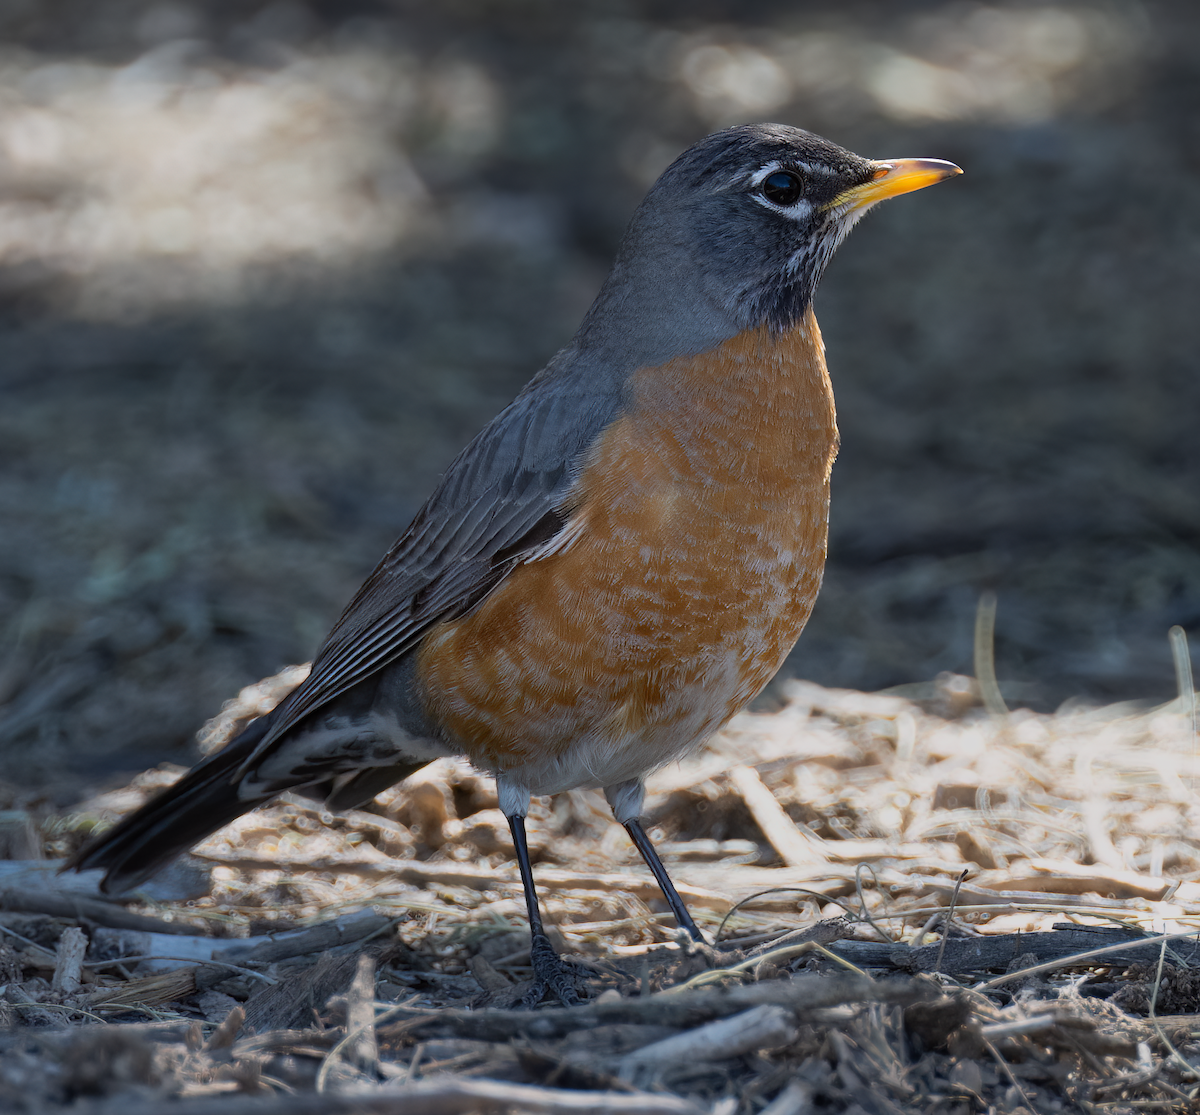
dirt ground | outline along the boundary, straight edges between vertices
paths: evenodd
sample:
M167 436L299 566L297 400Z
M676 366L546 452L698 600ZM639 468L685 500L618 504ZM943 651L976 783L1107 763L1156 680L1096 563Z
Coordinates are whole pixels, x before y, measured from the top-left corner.
M512 1009L529 992L529 939L510 838L491 783L461 763L440 761L363 810L334 815L293 795L237 820L121 903L97 896L95 873L56 875L64 853L177 777L181 768L155 770L56 817L0 814L0 1111L81 1115L306 1115L534 1113L549 1115L845 1115L1193 1112L1200 1101L1199 858L1195 707L1076 709L1051 714L985 712L960 678L921 701L785 682L778 712L741 716L703 753L650 778L649 829L713 950L687 953L651 877L596 790L537 801L530 822L535 875L548 921L564 953L581 963L582 1006Z

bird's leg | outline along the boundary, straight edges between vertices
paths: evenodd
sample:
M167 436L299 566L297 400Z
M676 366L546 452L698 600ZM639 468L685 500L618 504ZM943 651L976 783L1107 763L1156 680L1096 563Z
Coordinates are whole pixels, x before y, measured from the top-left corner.
M624 822L624 826L629 834L635 846L654 875L679 926L686 931L694 941L702 945L707 945L707 941L695 923L675 888L663 864L638 819L634 818Z
M715 947L708 942L694 921L674 886L666 870L637 817L622 822L645 862L654 875L680 928L688 933L692 942L686 951L693 955L698 954L714 969L723 967L730 959L720 954Z
M549 989L564 1006L578 1005L581 1001L575 986L574 968L558 956L545 933L536 894L530 861L523 815L515 814L508 817L524 891L531 933L531 961L535 977L533 987L521 998L520 1006L534 1007Z
M712 949L695 923L675 888L666 870L642 826L640 819L645 793L644 784L639 778L605 787L605 794L615 817L625 827L638 851L653 874L680 928L684 929L706 955L712 953Z

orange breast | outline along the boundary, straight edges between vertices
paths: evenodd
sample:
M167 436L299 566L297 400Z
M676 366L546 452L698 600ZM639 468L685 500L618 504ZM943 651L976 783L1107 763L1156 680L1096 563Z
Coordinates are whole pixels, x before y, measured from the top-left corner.
M573 746L590 749L579 761L600 785L632 764L647 771L704 740L768 682L799 635L817 595L825 558L830 470L838 443L833 404L819 331L811 314L783 337L761 328L736 336L715 350L635 372L631 404L599 439L574 492L577 519L569 545L518 568L468 617L433 628L419 652L418 675L427 714L461 744L467 756L487 768L503 770L552 756L569 768Z

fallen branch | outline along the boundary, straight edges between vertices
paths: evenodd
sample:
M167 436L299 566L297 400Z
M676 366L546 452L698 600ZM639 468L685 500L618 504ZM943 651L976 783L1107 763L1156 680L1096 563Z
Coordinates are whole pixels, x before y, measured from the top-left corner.
M402 1111L406 1115L505 1115L516 1110L526 1115L704 1115L705 1110L682 1098L660 1094L607 1092L597 1093L514 1084L496 1080L441 1077L409 1083L387 1084L376 1090L339 1095L321 1094L280 1095L267 1098L253 1096L225 1095L190 1101L179 1108L189 1115L395 1115ZM124 1104L121 1115L162 1115L165 1107L160 1099L148 1103ZM76 1106L79 1115L110 1115L111 1105Z
M18 890L14 887L0 891L0 910L44 914L110 928L173 935L187 935L192 933L192 927L181 923L167 921L130 912L114 903L66 892Z
M852 976L805 975L790 979L738 986L660 993L643 998L598 1001L577 1007L528 1012L488 1009L475 1011L447 1010L434 1013L417 1009L397 1011L407 1017L400 1025L405 1032L424 1037L439 1034L474 1038L489 1041L506 1041L516 1037L551 1039L579 1030L620 1023L650 1024L688 1029L762 1005L780 1005L799 1017L849 1002L881 1002L906 1005L938 996L938 989L923 981L899 980L879 982ZM381 1035L389 1032L390 1027L381 1027Z
M830 946L831 951L860 967L906 972L940 971L947 975L965 976L1005 970L1018 956L1034 956L1038 962L1069 961L1078 954L1113 945L1123 945L1088 966L1124 967L1157 959L1162 943L1158 940L1148 941L1140 934L1115 928L1071 926L1047 932L1018 933L949 939L916 948L894 943L842 941ZM1200 942L1188 939L1171 942L1169 949L1182 965L1193 966L1200 964Z
M312 927L234 941L200 936L162 936L157 932L113 929L99 930L93 935L94 946L107 961L125 957L146 963L155 970L163 971L178 967L211 964L239 967L257 964L269 964L294 957L319 954L367 939L387 928L393 919L370 912L358 912L317 924Z
M628 1054L621 1061L621 1076L632 1077L639 1068L671 1062L682 1063L727 1060L755 1050L778 1048L795 1040L797 1033L794 1015L780 1005L764 1004L650 1044Z

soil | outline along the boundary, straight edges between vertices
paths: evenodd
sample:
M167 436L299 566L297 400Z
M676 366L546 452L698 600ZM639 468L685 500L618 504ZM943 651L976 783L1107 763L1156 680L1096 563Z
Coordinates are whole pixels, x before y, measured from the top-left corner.
M981 591L997 593L996 669L1009 700L1049 709L1067 698L1167 700L1176 689L1166 630L1200 618L1200 457L1195 272L1200 28L1193 5L710 4L338 6L279 3L260 8L111 2L17 6L0 13L0 96L7 107L0 181L0 515L0 775L69 798L81 779L130 773L162 757L190 761L193 731L239 686L310 657L322 634L460 446L570 335L603 275L631 208L661 167L698 135L738 119L773 118L810 127L864 153L938 155L965 167L963 178L881 208L838 253L816 301L839 401L843 447L836 467L830 561L822 599L784 673L863 690L931 680L941 671L973 673L973 625Z

